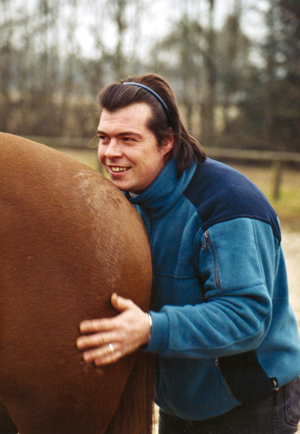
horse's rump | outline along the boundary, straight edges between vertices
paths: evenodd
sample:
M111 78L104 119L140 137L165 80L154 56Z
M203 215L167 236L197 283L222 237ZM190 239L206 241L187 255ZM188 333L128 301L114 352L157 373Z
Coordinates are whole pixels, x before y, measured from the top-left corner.
M79 323L85 319L111 316L115 314L110 304L110 297L113 292L133 300L145 310L149 308L151 285L151 269L150 250L143 226L136 212L119 190L97 172L57 151L16 136L0 134L0 364L0 396L21 434L45 433L100 434L105 432L116 410L118 403L139 353L123 358L120 362L101 369L85 364L75 346ZM132 427L128 433L145 434L148 429ZM141 388L141 400L146 399ZM122 433L127 431L109 431Z

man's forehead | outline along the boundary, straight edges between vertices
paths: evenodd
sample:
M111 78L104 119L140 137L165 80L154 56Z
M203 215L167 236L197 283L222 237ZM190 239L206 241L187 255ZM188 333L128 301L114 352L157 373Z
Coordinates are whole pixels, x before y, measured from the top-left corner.
M151 115L151 108L147 104L143 103L138 103L113 111L109 111L105 109L102 110L100 117L99 125L98 129L102 130L108 128L108 129L113 128L123 129L124 128L138 130L142 127L147 127L148 120Z

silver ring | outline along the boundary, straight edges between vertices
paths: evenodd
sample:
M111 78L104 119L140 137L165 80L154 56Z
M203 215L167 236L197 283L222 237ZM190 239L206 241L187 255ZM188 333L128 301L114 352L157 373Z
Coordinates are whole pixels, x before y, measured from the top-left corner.
M112 344L110 343L109 342L109 347L112 353L114 353L114 349Z

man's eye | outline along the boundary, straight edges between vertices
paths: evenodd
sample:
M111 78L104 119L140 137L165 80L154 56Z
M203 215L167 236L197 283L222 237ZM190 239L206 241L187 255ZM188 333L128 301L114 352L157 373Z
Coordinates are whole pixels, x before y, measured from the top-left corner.
M107 136L101 135L99 137L100 142L104 142L109 140Z

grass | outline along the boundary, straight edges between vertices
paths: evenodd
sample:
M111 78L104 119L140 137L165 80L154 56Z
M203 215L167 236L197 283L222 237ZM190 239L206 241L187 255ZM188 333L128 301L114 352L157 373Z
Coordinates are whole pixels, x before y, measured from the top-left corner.
M271 165L267 166L244 164L229 164L242 173L258 186L266 196L276 211L280 220L282 227L286 230L300 232L300 170L293 168L283 168L280 192L280 196L278 200L273 200L273 189L275 173ZM99 170L99 163L97 157L97 153L96 149L85 150L67 149L61 149L61 151L81 161L96 170Z
M97 149L94 148L86 150L85 149L67 148L59 148L58 150L76 159L89 166L95 170L99 170L99 165L100 165L99 161L97 157Z
M273 193L275 173L271 165L269 166L260 166L236 164L229 164L238 170L246 176L260 188L266 196L277 213L282 226L286 230L300 232L300 170L292 168L283 167L280 191L280 195L278 200L274 200Z

